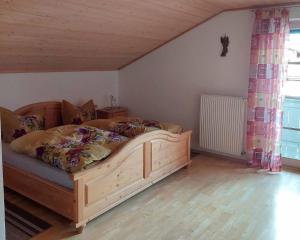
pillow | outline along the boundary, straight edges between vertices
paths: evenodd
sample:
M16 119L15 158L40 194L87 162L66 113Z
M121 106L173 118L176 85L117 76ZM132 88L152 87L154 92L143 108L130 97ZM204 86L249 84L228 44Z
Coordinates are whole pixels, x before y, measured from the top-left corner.
M92 120L96 119L96 115L95 106L92 99L80 107L75 106L69 102L63 99L62 104L62 117L64 125L69 124L78 124L78 125L86 121Z
M40 113L24 116L20 116L13 112L5 108L1 107L0 106L1 124L1 128L4 142L10 143L12 141L28 133L36 130L40 130L44 129L45 123L44 117L44 113Z
M112 123L114 123L110 120L112 119L97 119L89 121L88 121L82 124L82 125L95 127L96 128L109 131Z
M128 138L132 138L145 132L146 129L143 125L139 124L136 125L132 123L128 122L116 122L111 125L110 131L118 133L120 135L122 135L128 137Z
M111 121L116 122L128 122L134 124L142 124L143 120L142 118L136 117L130 117L118 116L113 118L112 117Z
M160 125L161 129L164 130L168 131L174 134L181 134L183 132L183 128L179 125L171 123L163 122L161 122Z
M38 130L38 131L31 132L17 139L13 140L10 144L11 149L16 152L19 153L28 155L32 157L35 157L36 153L36 149L41 146L44 142L48 142L55 143L59 142L63 139L57 134L50 134L46 131L42 130Z

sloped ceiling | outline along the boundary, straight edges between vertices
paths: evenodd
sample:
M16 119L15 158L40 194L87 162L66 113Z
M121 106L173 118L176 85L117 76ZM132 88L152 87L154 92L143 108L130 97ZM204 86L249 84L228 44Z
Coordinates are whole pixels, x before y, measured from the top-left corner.
M23 72L113 70L121 68L209 18L225 10L267 5L287 3L283 0L0 0L0 72Z

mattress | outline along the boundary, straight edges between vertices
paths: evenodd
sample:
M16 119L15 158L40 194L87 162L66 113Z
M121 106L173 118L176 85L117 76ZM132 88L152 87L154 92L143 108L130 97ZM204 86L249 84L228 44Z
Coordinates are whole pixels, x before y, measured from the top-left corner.
M6 143L2 143L2 149L3 161L13 166L30 173L40 177L46 180L48 180L61 186L71 189L73 189L73 182L70 178L68 173L60 169L55 168L39 160L25 155L19 154L11 150L10 146Z

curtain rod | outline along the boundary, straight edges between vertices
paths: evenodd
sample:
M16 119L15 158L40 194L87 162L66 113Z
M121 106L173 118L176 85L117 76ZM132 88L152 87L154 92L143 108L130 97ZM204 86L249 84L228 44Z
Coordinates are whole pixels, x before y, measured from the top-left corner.
M264 9L280 8L291 8L300 7L300 4L294 4L290 3L292 4L287 4L283 5L285 4L278 5L264 6L260 6L254 7L250 9L253 12L257 11L255 10Z

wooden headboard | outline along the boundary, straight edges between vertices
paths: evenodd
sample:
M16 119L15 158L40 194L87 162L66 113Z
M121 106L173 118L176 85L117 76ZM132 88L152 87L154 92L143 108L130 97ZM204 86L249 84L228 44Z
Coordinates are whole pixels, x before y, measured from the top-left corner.
M16 110L14 111L19 115L28 115L43 111L45 111L45 127L46 129L62 125L61 106L61 102L51 101L49 102L44 102L27 105Z

